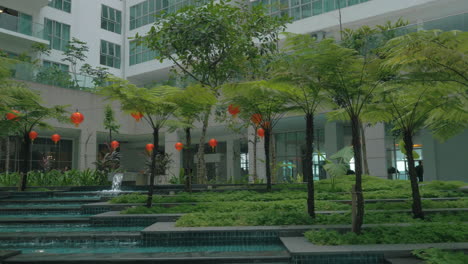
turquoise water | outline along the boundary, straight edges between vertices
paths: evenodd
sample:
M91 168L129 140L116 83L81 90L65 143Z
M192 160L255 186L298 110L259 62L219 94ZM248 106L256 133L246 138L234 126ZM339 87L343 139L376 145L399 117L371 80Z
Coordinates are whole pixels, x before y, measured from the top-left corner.
M93 215L95 214L82 214L78 212L63 213L45 212L46 213L30 214L0 214L0 218L4 219L5 218L28 218L47 217L55 218L58 217L62 217L66 218L71 217L75 218L76 217L88 217Z
M5 200L3 201L14 200L33 200L31 201L38 200L79 200L84 199L88 200L92 199L98 201L100 200L100 196L92 195L94 196L64 196L44 197L38 197L18 196L10 197L2 200Z
M0 224L0 232L134 232L143 230L147 226L133 227L135 226L127 227L94 227L89 224L36 224L32 225L28 224L20 225L10 225Z
M79 208L83 204L81 203L19 203L5 204L1 204L0 202L0 208L38 208L57 207L74 207Z
M279 244L250 245L229 245L207 246L188 246L166 247L139 247L135 246L129 247L97 247L65 248L18 248L24 253L45 253L43 254L52 253L58 254L83 253L157 253L176 252L180 253L185 252L229 252L252 251L281 251L286 249L282 244L278 243Z

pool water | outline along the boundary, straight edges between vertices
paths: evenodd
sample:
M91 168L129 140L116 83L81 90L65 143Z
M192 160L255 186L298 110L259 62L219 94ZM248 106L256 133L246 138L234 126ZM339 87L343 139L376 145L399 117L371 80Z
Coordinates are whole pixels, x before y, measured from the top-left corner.
M87 200L94 199L97 201L99 201L101 197L102 196L98 196L94 195L92 196L63 196L43 197L38 197L18 196L11 196L2 200L6 201L11 200L58 200L82 200L80 199Z
M35 225L27 224L21 225L15 224L17 225L0 224L0 232L137 232L142 230L147 226L140 226L118 227L95 227L88 224L33 224Z
M80 203L13 203L11 204L0 204L0 208L38 208L57 207L73 207L80 208L82 204Z
M0 214L0 218L4 219L5 218L33 218L42 217L59 218L63 218L74 217L72 218L81 217L89 217L93 215L94 214L82 214L79 212L62 213L46 212L40 212L42 213L34 214Z
M206 246L188 246L166 247L140 247L137 245L133 245L126 247L119 246L115 247L82 247L78 248L64 247L50 248L46 247L42 248L19 248L23 254L34 253L42 253L46 254L48 253L57 254L84 253L82 252L91 253L165 253L172 252L170 253L195 252L229 252L252 251L279 251L286 250L284 246L280 243L276 243L272 244L242 245L228 245Z

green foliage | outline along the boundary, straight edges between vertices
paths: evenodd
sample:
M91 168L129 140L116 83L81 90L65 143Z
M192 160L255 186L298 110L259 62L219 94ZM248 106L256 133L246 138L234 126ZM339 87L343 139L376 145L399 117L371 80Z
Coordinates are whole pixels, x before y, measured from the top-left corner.
M318 245L332 245L355 244L399 244L430 243L461 242L466 242L468 235L468 224L464 223L432 223L428 224L413 224L409 226L385 226L366 229L359 235L352 232L341 234L333 230L325 230L309 231L305 233L305 237L311 242Z
M112 140L112 133L118 133L120 126L116 121L114 116L114 112L111 106L112 105L106 104L104 111L104 120L103 124L105 129L109 132L109 144Z
M75 170L71 170L63 172L56 170L52 170L48 172L30 171L27 178L27 186L83 186L106 185L108 184L107 175L95 170L87 169L83 171ZM0 186L7 187L13 187L19 184L21 177L20 173L11 173L5 174L0 174Z
M448 263L453 264L463 264L468 263L468 255L461 251L458 252L443 250L435 248L430 248L426 249L421 249L412 251L412 254L426 261L427 264L444 264Z
M86 63L81 67L80 71L85 74L89 76L93 77L93 82L96 87L100 86L104 86L106 82L106 78L109 76L108 68L99 66L95 68L93 68L90 64Z
M71 69L75 77L75 85L78 86L77 74L77 70L76 67L78 62L80 62L84 61L87 57L85 53L89 51L89 47L86 45L87 43L80 40L74 37L73 37L71 41L69 41L65 51L63 53L64 59L63 57L62 61L69 62L70 64Z
M71 88L74 87L74 83L69 73L62 70L55 66L51 66L53 67L44 67L37 73L36 77L36 81L43 84L53 85L55 86Z

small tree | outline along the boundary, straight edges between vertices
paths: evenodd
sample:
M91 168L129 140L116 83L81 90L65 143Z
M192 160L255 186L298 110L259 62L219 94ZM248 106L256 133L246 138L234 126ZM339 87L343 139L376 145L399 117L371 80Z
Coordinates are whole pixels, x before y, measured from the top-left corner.
M296 110L304 113L306 121L306 151L304 165L303 174L308 184L308 196L307 201L309 214L313 219L315 215L313 162L314 134L314 116L317 110L326 100L323 89L319 81L320 77L316 69L320 66L316 60L310 59L314 54L318 44L314 38L308 35L298 35L288 34L286 41L286 48L281 56L276 60L272 66L272 73L273 79L269 81L271 87L279 91L283 97L287 99L289 105L295 108Z
M85 63L81 68L80 71L85 74L91 76L93 79L93 84L97 87L106 85L105 84L106 79L109 75L108 68L99 66L95 68L94 68L89 64Z
M153 131L153 143L156 149L152 153L150 174L150 183L148 193L147 207L151 207L154 188L154 183L156 167L156 158L159 139L159 133L161 128L163 128L168 120L177 109L177 105L169 100L170 98L174 98L174 94L179 93L180 89L175 87L165 86L160 86L149 89L145 88L140 88L128 82L128 81L117 78L108 79L110 85L105 87L101 87L98 92L111 100L115 100L120 102L122 110L126 112L138 112L144 114L143 119L149 124Z
M9 120L10 130L17 134L23 138L23 151L24 155L23 158L24 162L23 166L23 176L20 185L20 190L23 191L26 189L27 181L27 174L31 169L30 159L31 147L31 139L29 138L29 134L34 128L49 129L53 128L46 122L43 120L54 119L63 122L67 120L65 108L68 106L62 105L58 105L51 107L46 107L42 105L42 101L39 94L32 91L28 92L23 89L11 90L11 96L16 99L16 102L9 107L19 112L18 117L11 121Z
M270 148L272 133L274 127L281 118L290 108L286 105L287 99L276 91L268 88L268 83L265 81L257 81L225 86L223 91L228 101L236 105L239 105L241 109L241 115L244 115L248 113L255 113L257 116L248 117L244 116L244 119L255 119L255 123L259 125L264 131L264 139L265 161L267 185L267 190L271 192L271 186L272 182L271 177Z
M212 1L202 6L187 6L174 13L163 13L156 18L156 22L145 37L135 36L150 49L157 51L156 59L161 61L166 60L173 62L177 70L192 79L199 84L209 88L218 98L220 86L247 73L246 71L245 62L264 54L273 52L276 48L277 32L283 29L286 19L267 15L260 6L252 7L248 4L239 2L233 3L229 1ZM204 112L202 119L202 131L197 155L198 161L197 165L198 181L202 183L206 181L206 167L204 157L204 150L205 140L211 108Z
M63 53L64 58L61 60L64 61L69 62L70 64L71 69L74 76L75 86L79 86L77 75L77 63L81 61L81 62L85 60L87 57L85 53L89 51L89 49L86 42L84 42L78 39L73 37L66 47L66 49Z
M178 108L174 114L179 122L171 122L173 128L183 129L185 136L184 160L185 176L185 187L186 191L191 192L192 190L192 175L191 142L191 130L195 121L201 121L203 113L204 113L213 106L217 102L216 97L211 90L204 86L198 85L194 85L188 87L180 93L170 100L177 104Z
M120 126L116 121L114 116L114 112L112 108L108 103L105 107L104 112L104 120L103 124L105 129L109 132L109 143L112 142L113 138L112 137L112 133L118 133Z

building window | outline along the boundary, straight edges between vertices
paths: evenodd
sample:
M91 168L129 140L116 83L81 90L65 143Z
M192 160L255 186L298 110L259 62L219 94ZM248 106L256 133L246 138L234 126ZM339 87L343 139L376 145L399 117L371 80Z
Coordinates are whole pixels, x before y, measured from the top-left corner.
M130 65L133 65L141 63L148 61L153 60L157 54L157 51L151 50L147 47L143 45L138 45L136 41L132 41L131 43L130 41Z
M198 6L203 5L209 2L209 0L202 0L198 1L188 0L147 0L136 5L130 7L130 30L135 29L148 24L155 22L155 16L163 12L169 13L173 13L185 6L192 4L194 4Z
M49 1L48 6L61 10L66 12L71 13L71 0L51 0L53 1Z
M70 39L70 26L66 24L60 23L56 21L45 18L45 23L44 21L45 27L45 38L50 41L50 47L53 49L65 51L67 46Z
M306 18L312 16L317 15L353 5L370 1L371 0L256 0L251 3L254 5L262 4L265 6L267 14L275 16L287 16L291 17L294 21Z
M104 5L102 5L101 16L101 28L106 30L120 34L121 34L121 11L112 8Z
M102 40L101 39L100 59L100 63L101 65L105 65L111 67L120 69L121 53L121 49L120 45L119 45Z
M69 66L65 64L55 62L44 60L43 62L43 66L46 68L50 68L54 67L64 72L69 72Z

